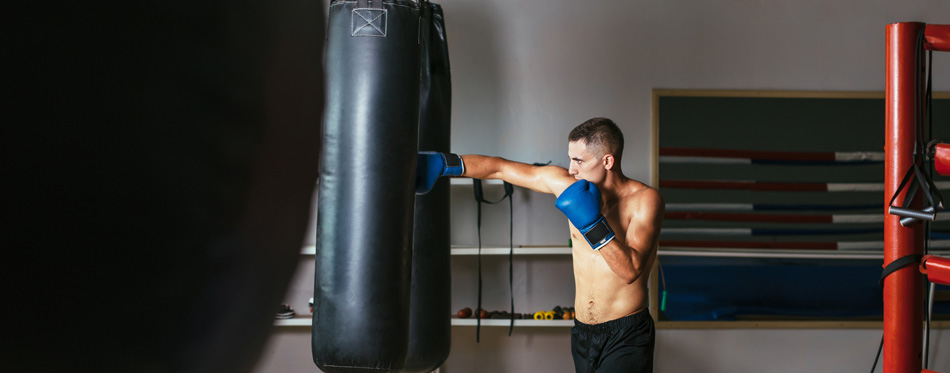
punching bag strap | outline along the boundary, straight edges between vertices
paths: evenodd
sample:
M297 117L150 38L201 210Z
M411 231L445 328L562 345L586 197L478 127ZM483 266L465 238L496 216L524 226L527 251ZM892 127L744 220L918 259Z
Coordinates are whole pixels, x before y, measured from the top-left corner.
M474 196L477 203L478 260L478 290L476 316L476 342L480 342L480 332L482 289L481 250L481 203L496 204L507 198L509 201L509 213L510 217L509 236L510 245L509 258L509 288L511 299L511 311L510 316L509 337L513 331L514 317L513 294L513 206L512 200L513 190L513 185L504 181L504 186L505 194L498 200L493 202L489 201L484 198L482 184L480 179L473 179L473 186Z
M374 9L381 8L382 2L382 0L357 0L356 3L356 8L370 8Z
M897 189L888 203L888 213L900 216L900 225L906 226L919 220L934 221L937 212L944 209L943 199L931 177L920 169L919 164L922 158L920 153L926 150L918 150L916 144L914 154L911 166L909 167ZM918 210L910 208L910 206L918 189L922 191L927 203L924 209ZM900 206L896 206L895 203L898 196L905 187L908 188L904 201Z
M892 273L900 269L910 265L915 265L919 263L924 255L918 254L910 254L901 257L893 261L886 266L883 270L879 281L879 285L883 288L885 278Z
M496 201L490 201L485 199L483 193L483 189L481 179L473 179L473 185L474 195L477 202L482 203L493 204L497 204L509 197L513 194L513 185L507 182L503 182L505 193L503 196Z

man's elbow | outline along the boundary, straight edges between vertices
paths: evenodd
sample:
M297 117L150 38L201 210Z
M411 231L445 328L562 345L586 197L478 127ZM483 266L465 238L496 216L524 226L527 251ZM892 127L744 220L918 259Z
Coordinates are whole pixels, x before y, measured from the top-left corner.
M632 284L638 280L640 276L640 272L638 271L630 271L630 272L623 274L620 276L623 281L628 285Z
M629 285L634 283L639 280L644 272L644 268L642 264L634 260L627 269L627 270L622 273L618 273L624 282Z

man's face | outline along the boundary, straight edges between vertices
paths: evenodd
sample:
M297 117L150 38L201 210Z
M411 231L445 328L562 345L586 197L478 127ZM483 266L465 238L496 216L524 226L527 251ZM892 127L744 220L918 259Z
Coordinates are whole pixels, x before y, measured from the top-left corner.
M588 150L586 143L582 140L569 142L569 147L568 154L571 160L569 169L569 173L577 179L584 179L594 183L599 183L604 180L606 173L602 155L595 154Z

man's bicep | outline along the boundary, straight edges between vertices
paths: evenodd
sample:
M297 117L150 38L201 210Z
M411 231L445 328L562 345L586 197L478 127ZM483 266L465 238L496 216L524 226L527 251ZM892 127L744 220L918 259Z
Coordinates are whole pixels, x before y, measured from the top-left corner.
M539 169L539 173L545 185L545 193L549 193L558 196L576 180L565 168L558 166L541 166Z
M500 178L512 184L530 189L537 192L553 194L558 194L567 187L561 187L564 182L565 178L571 178L566 169L556 166L537 166L516 162L508 162L505 166L501 173Z
M627 231L627 239L631 246L639 251L645 252L653 249L657 244L662 222L662 218L665 208L662 198L657 195L656 198L651 198L640 205L637 211L634 213Z

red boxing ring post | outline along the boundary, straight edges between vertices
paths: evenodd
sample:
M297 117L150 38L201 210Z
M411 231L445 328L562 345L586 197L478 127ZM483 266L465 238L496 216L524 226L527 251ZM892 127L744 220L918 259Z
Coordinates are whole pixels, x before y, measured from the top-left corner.
M889 203L890 199L898 189L902 178L914 161L915 120L924 114L924 74L920 73L924 59L924 50L950 51L950 25L928 25L916 22L890 24L886 26L886 78L885 101L886 108L885 177L885 204ZM914 373L922 371L922 293L921 271L929 270L931 279L943 278L950 279L950 275L937 273L945 271L950 272L950 265L939 264L925 270L927 261L937 263L937 258L929 256L922 261L920 269L910 266L899 269L885 278L883 291L884 317L883 373ZM884 266L906 255L923 254L922 224L910 224L905 227L900 224L900 216L885 213L884 238ZM917 49L917 42L921 31L925 33L921 49ZM907 190L903 190L897 200L902 203Z

